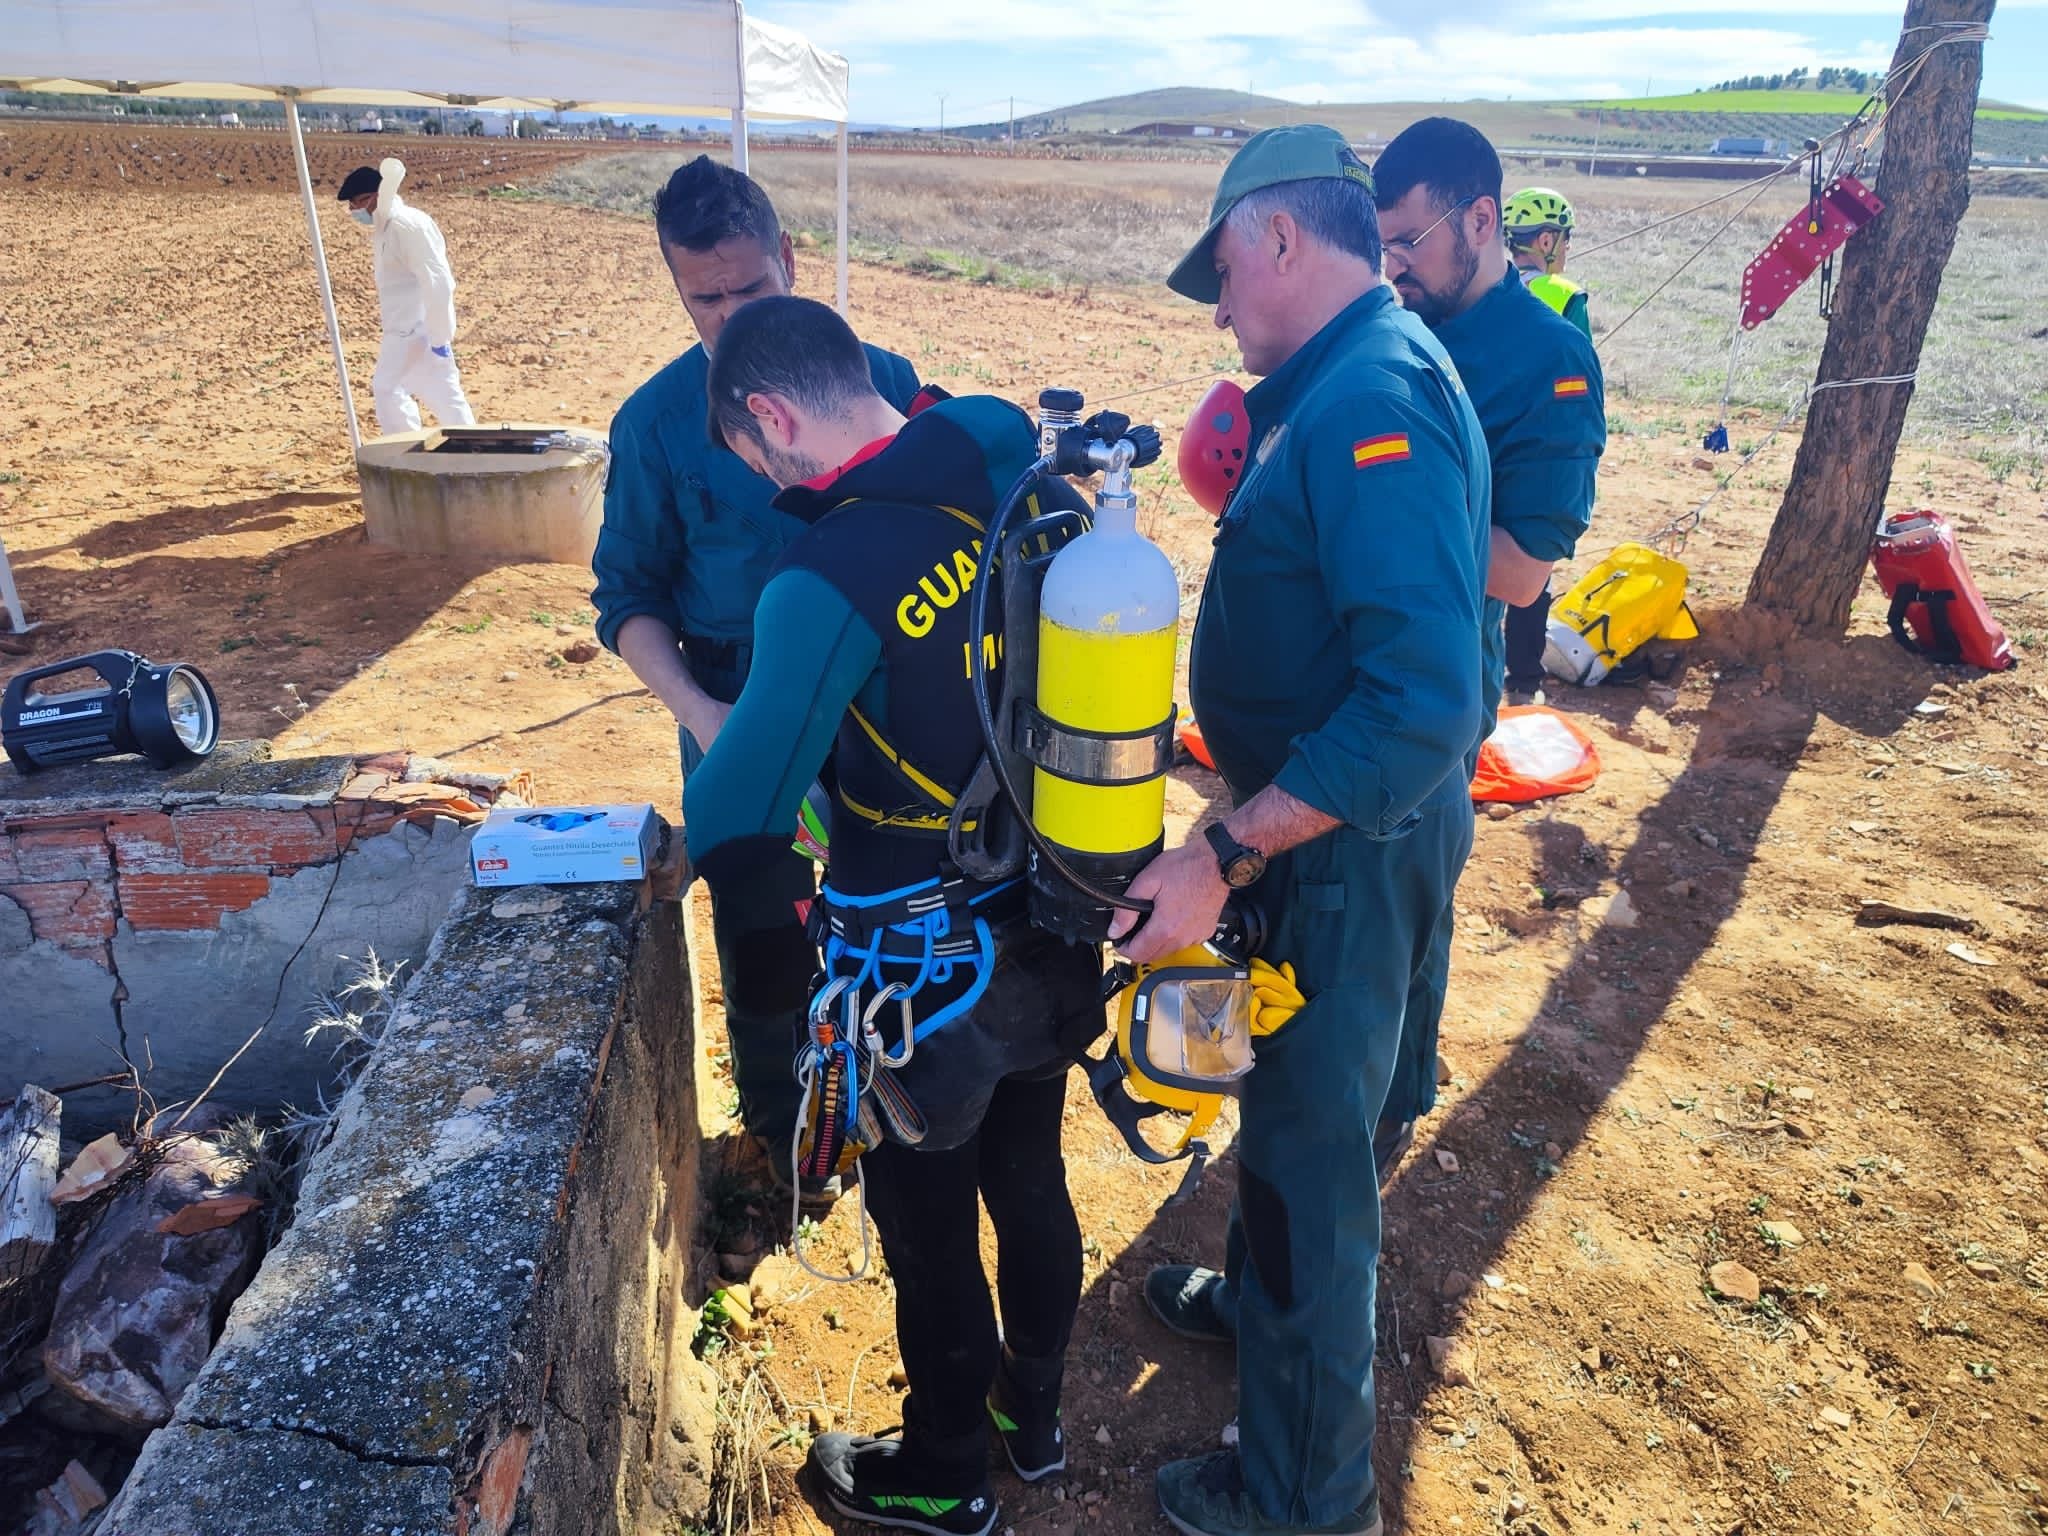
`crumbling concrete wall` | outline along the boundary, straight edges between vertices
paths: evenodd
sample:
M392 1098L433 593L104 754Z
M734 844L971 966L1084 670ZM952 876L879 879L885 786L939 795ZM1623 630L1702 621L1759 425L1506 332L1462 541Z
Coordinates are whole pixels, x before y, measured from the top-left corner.
M215 1092L219 1101L268 1114L281 1104L312 1106L330 1069L329 1052L304 1045L308 1007L346 983L372 948L383 962L416 964L468 874L468 814L436 815L437 806L472 792L451 784L439 803L411 778L412 760L335 757L272 761L260 744L232 742L208 759L168 775L135 760L88 764L25 777L0 769L0 1097L27 1081L54 1088L121 1071L123 1058L150 1069L147 1087L159 1103L190 1100L260 1030ZM88 1137L129 1122L135 1107L132 1094L113 1088L66 1095L65 1133Z
M397 1533L608 1533L667 1529L702 1520L709 1501L712 1379L689 1349L696 1322L691 1254L700 1149L691 991L676 905L643 906L643 886L470 891L461 899L307 1174L295 1223L236 1305L217 1348L167 1427L151 1437L100 1536L235 1536L293 1527Z

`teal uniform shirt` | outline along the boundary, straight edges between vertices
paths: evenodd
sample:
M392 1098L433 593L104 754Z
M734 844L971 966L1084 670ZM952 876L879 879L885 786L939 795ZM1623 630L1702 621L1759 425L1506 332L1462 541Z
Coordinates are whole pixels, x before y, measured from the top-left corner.
M720 701L732 703L745 679L758 601L774 566L804 525L773 506L776 488L728 449L713 446L707 430L707 354L700 343L666 366L630 396L613 419L602 525L592 563L598 639L613 651L625 620L644 613L659 619L682 637L698 684ZM899 410L907 409L920 388L911 363L897 355L868 345L871 376L879 393Z
M1250 894L1269 919L1268 959L1292 962L1308 1002L1284 1028L1261 1040L1241 1097L1239 1185L1226 1270L1237 1322L1241 1467L1248 1492L1266 1518L1299 1528L1351 1518L1373 1495L1375 1265L1382 1235L1370 1149L1412 997L1428 986L1432 936L1446 919L1472 837L1464 764L1482 722L1480 620L1489 545L1490 470L1480 424L1446 353L1383 284L1354 302L1247 396L1252 462L1224 511L1195 633L1190 686L1205 736L1235 800L1273 783L1342 824L1274 858Z
M1382 285L1354 302L1246 396L1253 459L1221 520L1193 643L1189 688L1208 744L1235 797L1245 799L1270 783L1375 839L1397 835L1472 747L1481 721L1480 601L1487 561L1488 458L1478 423L1446 353Z
M1598 464L1606 443L1604 384L1597 356L1587 337L1524 287L1520 273L1511 267L1500 283L1469 309L1437 326L1434 334L1457 366L1483 430L1492 468L1491 520L1532 558L1554 562L1570 559L1591 520ZM1504 602L1488 598L1482 621L1486 650L1485 724L1490 733L1497 706L1504 665Z

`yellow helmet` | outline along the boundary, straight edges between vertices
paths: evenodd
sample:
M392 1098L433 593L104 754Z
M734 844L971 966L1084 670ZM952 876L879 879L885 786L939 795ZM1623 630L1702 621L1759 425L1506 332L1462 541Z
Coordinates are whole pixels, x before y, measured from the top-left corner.
M1561 231L1568 235L1573 231L1575 220L1572 204L1560 193L1549 188L1531 187L1519 191L1508 198L1502 207L1502 221L1509 240L1523 244L1546 231Z

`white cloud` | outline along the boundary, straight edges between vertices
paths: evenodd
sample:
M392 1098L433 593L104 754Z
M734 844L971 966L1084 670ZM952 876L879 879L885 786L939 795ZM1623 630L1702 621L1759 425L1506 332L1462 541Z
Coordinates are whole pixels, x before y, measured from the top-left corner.
M1194 59L1239 39L1298 44L1309 38L1353 33L1372 24L1372 14L1362 0L1275 0L1265 5L1247 5L1241 0L1189 0L1170 6L1155 0L1103 0L1081 7L1049 0L1002 0L996 4L964 5L955 0L801 0L775 8L774 20L803 31L822 46L926 46L960 43L994 46L1037 43L1107 64L1143 66L1151 59L1174 51Z
M1531 10L1517 14L1524 21L1590 22L1647 20L1655 17L1764 15L1802 19L1823 16L1898 16L1902 10L1898 0L1800 0L1795 9L1782 0L1722 0L1709 6L1701 0L1542 0Z
M1891 58L1899 0L1465 0L1440 0L1398 13L1384 0L1103 0L1079 9L1064 0L1004 0L981 5L939 0L776 0L772 17L852 56L858 116L930 126L946 90L948 122L977 122L1001 115L1014 91L1021 112L1165 86L1229 86L1306 102L1419 101L1504 97L1525 101L1632 96L1644 90L1679 93L1719 79L1830 64L1882 70ZM2048 0L2001 0L2000 13L2024 11L2006 22L2006 75L2018 65L2024 78L2002 84L2007 94L2028 95L2039 66L2021 64Z

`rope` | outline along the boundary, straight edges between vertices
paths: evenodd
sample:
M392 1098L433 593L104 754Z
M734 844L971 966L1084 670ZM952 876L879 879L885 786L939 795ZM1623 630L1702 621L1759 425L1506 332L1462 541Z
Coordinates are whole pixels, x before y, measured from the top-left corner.
M1741 184L1692 206L1585 249L1573 249L1573 260L1581 260L1705 210L1753 188L1765 186L1793 173L1800 162L1795 160L1752 181Z
M1693 264L1729 229L1749 210L1777 178L1773 177L1757 187L1748 200L1739 207L1694 250L1692 254L1651 291L1644 299L1619 322L1602 333L1599 341L1604 345L1640 313Z
M1091 405L1099 407L1189 384L1200 383L1234 374L1237 370L1229 368L1220 368L1203 373L1140 388L1092 401Z
M1813 397L1827 390L1866 386L1893 386L1913 383L1917 378L1917 370L1903 374L1818 382L1808 386L1759 442L1720 479L1713 491L1689 511L1671 519L1641 541L1675 556L1682 552L1691 533L1699 527L1707 510L1731 487L1736 478L1754 462L1786 427L1811 403Z

